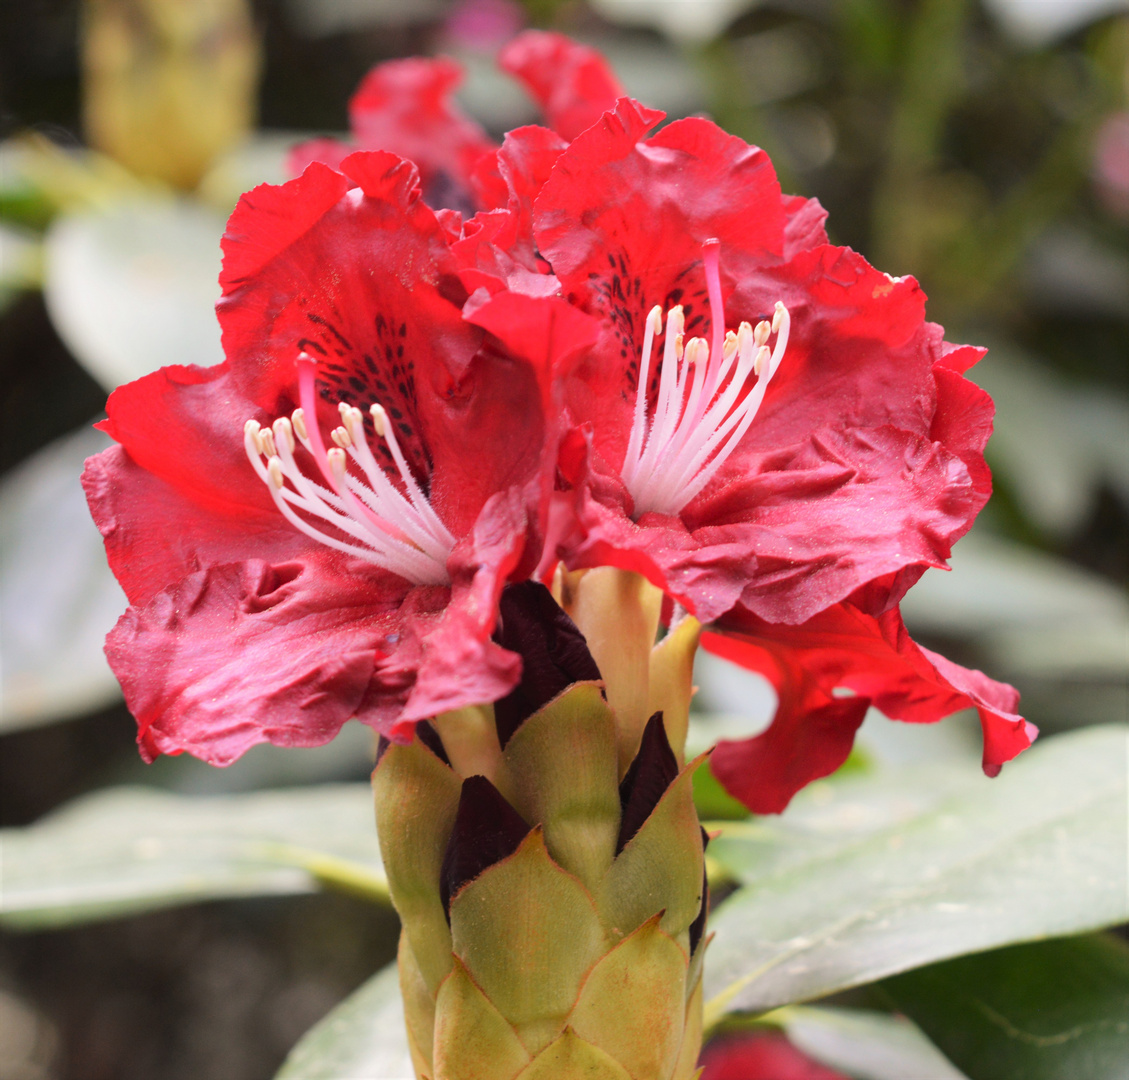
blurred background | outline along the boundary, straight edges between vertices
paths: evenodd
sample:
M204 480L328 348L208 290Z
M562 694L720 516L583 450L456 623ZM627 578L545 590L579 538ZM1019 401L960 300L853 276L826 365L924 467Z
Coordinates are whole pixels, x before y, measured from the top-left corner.
M82 461L106 442L92 427L112 387L168 363L214 363L222 357L213 307L224 223L240 192L264 180L282 182L286 149L309 134L346 131L348 97L372 64L400 55L447 52L467 67L462 105L495 135L537 116L529 100L492 66L496 49L523 26L556 27L602 49L632 94L674 116L704 114L771 153L785 190L819 198L830 212L829 234L892 274L916 274L950 340L989 345L990 356L970 374L996 397L999 421L989 451L997 491L946 574L931 570L905 601L906 620L919 641L1020 688L1026 714L1048 732L1129 715L1129 0L183 0L2 0L0 21L0 825L24 826L82 794L125 783L199 795L365 779L372 745L360 727L320 751L257 750L223 772L180 758L144 767L100 642L124 606L77 485ZM394 954L396 922L388 911L340 893L200 904L77 927L0 935L0 1080L267 1079L306 1029ZM771 716L771 692L709 661L700 670L702 710L741 714L743 731ZM932 745L868 724L876 754L928 754Z

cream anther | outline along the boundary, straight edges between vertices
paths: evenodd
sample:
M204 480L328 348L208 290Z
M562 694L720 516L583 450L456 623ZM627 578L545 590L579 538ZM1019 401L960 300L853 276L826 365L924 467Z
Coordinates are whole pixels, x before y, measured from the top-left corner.
M382 406L378 403L374 403L370 408L370 414L372 417L375 431L378 437L384 438L386 427L386 413Z
M709 347L708 343L705 339L698 337L694 337L686 346L684 355L688 364L693 365L705 363L709 358Z
M345 479L347 462L345 451L340 446L327 451L327 457L331 472L339 485L343 485Z
M292 455L296 446L292 425L290 420L285 417L280 417L274 421L272 428L276 445L284 445Z
M759 410L769 384L785 355L790 329L789 313L782 302L776 302L771 320L761 320L755 327L742 321L736 331L725 331L717 241L706 241L703 258L710 305L712 345L702 336L683 341L685 318L681 305L668 312L656 394L652 403L652 355L656 338L662 331L661 311L655 307L648 313L639 368L633 422L620 475L633 498L635 518L650 511L676 515L707 485L738 445Z
M309 438L305 423L304 414L302 408L296 408L291 415L292 425L300 440L304 442Z
M248 419L244 426L245 446L251 446L256 454L262 454L262 446L259 436L260 426L259 422L253 419Z
M370 410L378 438L383 438L392 464L379 464L366 437L363 411L343 401L337 408L342 423L329 431L333 445L327 450L317 426L305 420L317 416L316 363L303 354L298 361L300 407L268 428L251 419L244 426L244 445L249 461L269 491L278 510L293 527L323 545L369 562L418 584L443 584L449 580L445 564L456 541L430 505L411 469L379 404Z
M267 471L271 485L277 490L281 490L284 485L284 474L281 459L277 456L271 456L268 461L267 466Z

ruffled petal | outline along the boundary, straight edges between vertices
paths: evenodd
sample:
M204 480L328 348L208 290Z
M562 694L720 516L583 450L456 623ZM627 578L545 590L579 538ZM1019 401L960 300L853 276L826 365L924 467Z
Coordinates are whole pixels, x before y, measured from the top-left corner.
M484 159L475 177L480 203L494 208L481 212L465 224L462 234L452 245L452 252L460 268L460 277L469 293L483 287L493 293L505 289L528 295L551 295L559 291L559 282L549 272L548 264L537 253L533 232L532 209L534 200L548 178L557 159L567 144L551 130L536 126L527 126L508 133L493 159Z
M567 527L558 526L554 535L558 554L573 569L613 566L641 574L705 623L731 610L757 572L757 553L747 544L742 527L704 525L692 533L679 517L648 513L635 522L623 510L632 500L619 477L591 471L591 446L584 430L574 428L566 437L559 460L560 474L571 490L557 497L567 508Z
M984 734L983 769L990 776L1033 741L1038 730L1016 713L1018 694L1013 688L937 656L913 643L896 608L875 617L846 602L832 607L800 626L767 623L748 613L733 613L726 619L724 632L706 632L701 640L707 650L767 677L778 693L779 704L772 724L764 733L746 740L720 742L711 762L725 788L756 812L779 812L803 784L831 772L847 758L857 728L871 703L890 719L919 723L935 722L963 708L976 708ZM833 695L835 689L853 690L855 697L844 698Z
M613 107L624 92L616 76L600 53L557 33L540 31L526 31L513 39L499 54L498 61L500 67L520 80L540 106L550 127L566 140L571 141Z
M454 92L462 80L462 68L448 57L416 58L392 60L374 67L361 83L349 103L350 126L359 148L389 151L415 163L420 170L425 197L432 207L448 206L463 210L473 210L470 179L481 158L496 148L484 131L455 105Z
M186 751L215 765L227 765L252 746L264 740L287 746L313 746L330 740L355 711L370 680L378 645L398 622L395 600L320 559L274 565L259 560L210 566L188 576L125 613L107 640L107 654L139 726L138 742L146 759Z
M663 116L626 99L563 152L533 207L536 242L571 301L604 321L604 334L589 363L569 385L568 404L574 418L592 423L595 452L609 471L619 471L631 426L645 320L652 306L684 306L687 337L705 331L708 315L701 246L706 239L720 238L723 271L737 253L755 262L778 261L782 253L784 216L778 183L767 155L701 118L676 121L645 142L643 137Z
M173 481L162 478L160 471L143 468L119 445L87 460L82 479L91 513L104 538L109 564L131 603L142 606L172 583L213 564L257 558L280 562L300 558L312 542L281 519L258 479L254 477L258 490L249 490L247 503L236 504L222 484L223 469L202 475L218 480L211 499L199 500Z

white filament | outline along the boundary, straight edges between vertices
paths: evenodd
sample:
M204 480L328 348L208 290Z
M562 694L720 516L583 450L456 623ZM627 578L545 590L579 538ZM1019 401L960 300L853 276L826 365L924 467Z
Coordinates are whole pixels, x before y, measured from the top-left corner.
M647 316L633 421L621 475L634 500L635 518L650 511L676 515L708 484L736 448L756 416L768 386L784 358L790 331L790 316L783 303L777 302L771 322L742 323L737 333L721 334L720 283L710 280L711 313L715 328L713 349L703 337L683 343L684 315L680 305L668 311L657 398L649 418L647 404L654 340L662 330L662 310L656 305ZM717 274L716 256L706 258L708 278ZM773 333L777 336L771 351L767 344Z
M342 424L330 434L336 445L325 454L325 465L320 465L317 448L310 439L304 409L296 409L292 418L280 417L268 429L249 419L244 427L244 445L249 460L269 490L279 511L293 527L325 546L377 565L417 584L445 584L449 579L445 563L456 541L427 500L409 468L381 405L372 406L373 424L391 452L400 486L396 485L375 458L366 438L362 411L343 402L339 407ZM300 444L309 464L330 486L308 476L294 455Z

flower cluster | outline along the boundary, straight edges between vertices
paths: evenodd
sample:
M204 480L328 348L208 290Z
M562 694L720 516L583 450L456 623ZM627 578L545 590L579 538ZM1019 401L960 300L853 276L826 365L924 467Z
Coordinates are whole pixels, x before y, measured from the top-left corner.
M782 195L768 156L702 118L674 121L626 97L598 54L553 34L527 33L503 50L501 65L527 85L549 122L512 131L498 147L449 100L458 73L449 60L401 60L374 70L351 103L356 149L322 141L296 151L297 178L244 195L226 230L220 307L226 362L216 368L167 368L115 392L104 427L120 445L90 460L83 482L131 607L107 641L146 755L186 751L223 765L257 742L317 745L354 717L401 742L423 718L507 696L522 678L520 657L503 647L497 613L506 586L604 566L642 575L669 598L666 616L709 623L703 646L770 678L780 695L776 718L763 735L718 746L714 771L753 810L779 811L797 789L841 764L869 704L895 719L929 722L969 705L980 711L988 773L1029 745L1035 730L1016 714L1016 692L914 645L899 619L898 601L927 568L942 565L991 492L983 455L993 412L988 395L962 376L983 350L946 344L914 279L890 277L827 239L817 201Z

